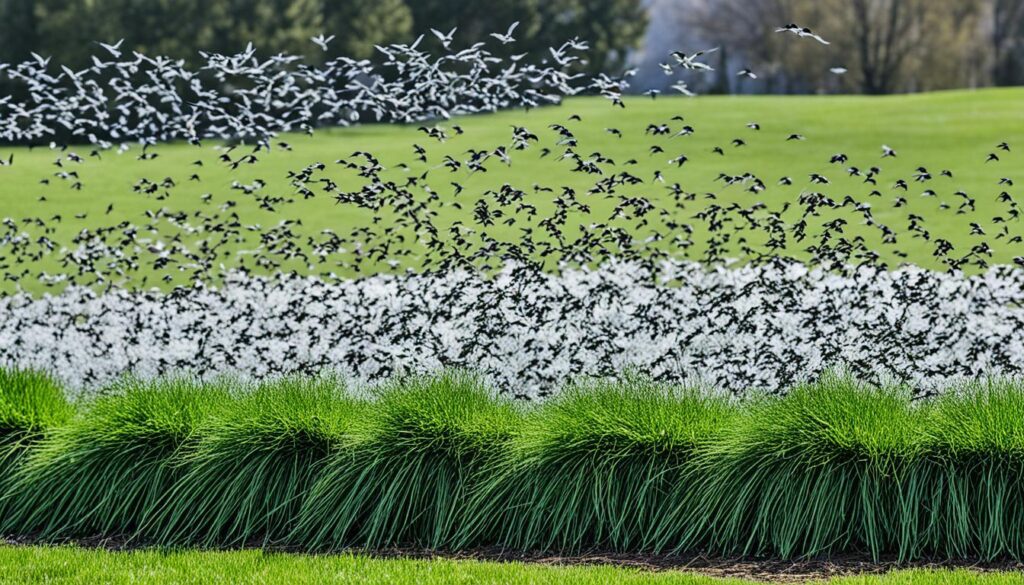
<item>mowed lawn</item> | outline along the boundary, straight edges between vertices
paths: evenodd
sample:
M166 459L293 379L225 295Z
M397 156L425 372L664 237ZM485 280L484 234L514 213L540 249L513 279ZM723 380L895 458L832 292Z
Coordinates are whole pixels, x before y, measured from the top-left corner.
M574 567L434 559L426 560L378 559L353 555L312 556L265 553L254 550L229 552L195 551L164 552L143 550L126 552L59 547L6 547L0 547L0 566L5 584L49 583L57 585L107 583L197 584L218 583L247 584L342 584L377 585L406 584L432 585L436 584L625 585L743 585L755 582L738 579L721 579L678 571L654 572L605 566L578 566ZM912 570L879 575L870 575L813 581L838 585L1015 585L1024 582L1024 577L1017 573L982 573L965 570L949 571ZM790 576L785 582L791 583L796 581Z
M410 188L420 201L435 193L436 222L443 228L458 220L472 228L474 204L483 197L495 209L492 192L507 184L525 191L541 213L532 219L508 209L518 223L487 228L498 239L516 240L522 227L534 226L553 207L550 201L566 187L573 188L592 213L569 219L570 228L606 221L617 201L585 193L602 176L571 171L577 163L562 158L553 124L565 124L577 137L576 153L586 158L598 152L615 162L598 163L605 176L628 171L644 183L618 187L621 194L645 197L671 210L671 217L694 226L694 247L677 255L699 258L707 236L696 214L712 204L750 206L761 201L774 210L789 202L794 206L783 217L790 223L798 221L797 201L802 193L818 191L840 202L846 195L870 203L875 219L900 235L896 244L882 247L879 230L866 227L852 205L809 219L808 241L789 244L789 253L803 258L823 223L839 217L847 219L846 237L861 235L890 262L907 261L934 268L935 238L949 239L958 258L983 241L992 246L994 263L1009 263L1024 250L1008 240L1024 233L1024 224L1009 217L1010 204L999 200L1002 191L1024 200L1024 88L884 97L698 97L629 98L623 110L598 97L574 98L557 107L467 117L438 123L450 136L443 144L411 126L376 124L318 131L314 136L284 135L277 140L289 145L258 154L258 162L233 168L219 160L222 144L165 144L148 149L157 157L139 161L140 148L89 156L92 148L82 145L60 150L0 147L1 157L14 156L14 165L0 167L0 217L38 218L57 229L49 235L62 246L83 229L115 225L123 220L140 226L150 222L145 214L160 209L183 212L198 226L197 213L223 218L234 211L252 231L234 249L254 247L258 232L287 219L302 219L296 232L315 235L328 228L344 236L356 226L379 230L389 223L387 215L374 227L369 214L339 203L317 183L309 186L316 196L303 198L288 175L318 161L327 167L315 177L333 179L341 190L356 191L367 181L334 161L362 162L353 151L371 151L387 169L385 177L400 181L430 171L426 178ZM485 163L487 172L451 171L442 165L444 154L465 162L468 151L512 146L512 126L524 126L540 139L525 151L512 151L509 166L494 156ZM753 174L763 180L768 190L757 194L716 179L721 175ZM164 222L155 233L142 232L140 242L168 240L176 234L186 242L198 238ZM876 187L846 173L849 166L882 168ZM680 209L673 209L669 184L699 195ZM922 217L929 239L908 232L910 213ZM132 189L142 178L164 185L148 195ZM671 135L657 137L644 132L648 124L669 124ZM255 200L258 194L287 198L262 210ZM925 183L914 183L914 169L924 166L935 178ZM960 189L975 201L975 211L956 212L966 198L954 194ZM641 240L655 231L671 238L654 222L634 235ZM57 262L36 262L31 269L59 271ZM830 164L830 157L841 152L850 158L845 165ZM810 173L824 174L830 184L811 184ZM899 157L882 159L883 144L895 149ZM693 127L693 135L672 137L685 124ZM681 168L668 161L684 153L689 159ZM414 144L425 148L426 163L416 159ZM235 161L251 150L241 147L228 155ZM22 229L36 236L43 228L22 223ZM899 178L910 183L907 192L893 188ZM236 187L264 182L249 194ZM223 262L230 267L239 257L230 251ZM783 175L794 179L791 187L777 184ZM86 160L78 164L67 157L72 151ZM554 192L535 192L534 185L550 186ZM996 148L1003 141L1011 144L1011 153ZM752 121L761 125L760 132L746 127ZM806 140L786 140L792 134L801 134ZM665 183L653 179L656 171L661 171ZM751 235L751 242L763 242L763 235ZM621 138L607 131L610 127L621 131ZM971 233L971 222L985 233ZM985 162L990 152L1001 160ZM650 154L653 144L665 152ZM553 153L541 158L545 146ZM453 182L464 188L459 196ZM456 123L465 133L456 136Z

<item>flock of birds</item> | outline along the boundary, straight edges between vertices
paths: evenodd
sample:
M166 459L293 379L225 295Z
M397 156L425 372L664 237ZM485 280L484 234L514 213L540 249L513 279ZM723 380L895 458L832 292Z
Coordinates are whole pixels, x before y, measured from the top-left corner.
M599 92L617 100L627 83L624 79L601 75L590 77L572 70L588 49L588 44L574 39L550 50L544 59L534 64L523 54L499 57L483 42L455 51L447 41L438 55L422 48L423 36L411 44L378 45L380 60L334 58L321 65L308 64L301 56L282 54L261 58L252 42L240 53L229 55L199 51L200 63L190 67L184 60L124 51L121 40L113 44L99 43L101 55L91 55L92 65L77 71L36 54L22 63L0 63L0 87L10 88L10 93L0 98L0 141L15 143L88 143L104 148L131 143L153 144L170 140L186 140L196 144L208 138L254 141L266 148L277 133L295 131L312 132L316 127L347 125L364 119L405 123L519 107L535 107L556 103L564 96L586 91ZM311 39L325 51L333 37ZM513 29L499 39L502 45L510 43Z
M0 141L13 143L86 142L105 148L136 142L151 144L167 140L250 139L267 148L276 133L352 124L372 115L374 121L414 122L516 107L539 107L582 92L600 93L620 107L634 69L617 78L607 75L587 76L572 69L584 61L589 43L575 39L549 49L540 63L531 63L526 53L500 58L481 41L459 51L452 48L456 31L431 31L443 50L438 56L422 48L424 35L412 43L377 46L380 61L337 57L320 66L308 64L299 55L277 54L261 60L252 42L240 53L229 55L200 51L201 63L191 67L183 60L123 50L123 39L113 44L97 42L103 53L91 56L92 65L80 70L50 63L52 59L33 53L31 59L18 63L0 63L0 80L11 92L0 98ZM673 51L674 64L660 64L667 75L674 75L678 69L707 73L715 69L698 59L717 49L688 54ZM829 43L807 28L791 24L776 30ZM503 48L515 42L516 22L504 33L490 34ZM310 41L326 53L335 36L318 35ZM694 95L682 79L672 87L684 95ZM756 78L754 73L745 69L739 74Z
M1008 172L993 177L998 216L979 218L978 195L956 190L954 203L941 203L969 232L965 250L911 211L899 226L879 219L880 206L907 207L912 188L936 198L940 181L955 185L954 170L918 167L912 176L893 177L884 164L903 155L882 145L878 160L859 162L840 152L823 155L822 165L864 183L864 194L831 197L828 171L801 178L719 173L720 192L692 193L671 178L690 158L666 151L698 130L681 116L635 128L607 128L612 139L641 131L651 146L628 160L594 151L578 135L589 122L575 114L539 133L516 124L501 143L456 154L447 147L468 133L457 123L438 122L452 115L545 105L584 91L600 93L621 108L627 79L572 73L588 46L577 39L553 49L536 65L524 55L496 58L482 42L462 51L451 48L455 32L431 31L444 50L435 59L417 42L380 48L386 74L367 61L339 58L317 68L285 54L260 61L251 46L237 56L202 54L205 64L193 72L182 61L123 54L120 43L101 46L108 55L86 70L55 73L42 56L18 65L0 64L0 75L24 84L27 93L0 98L0 140L33 143L50 140L56 171L42 180L45 188L83 189L81 169L119 142L141 141L140 162L158 159L161 140L230 138L216 159L228 173L257 168L267 149L291 149L277 133L353 122L366 112L383 121L418 122L423 141L445 151L411 144L412 159L393 164L366 150L287 171L288 192L274 191L275 177L232 181L229 191L174 210L176 179L139 178L132 190L159 203L137 222L47 213L43 194L38 215L1 219L0 264L6 290L66 289L57 302L22 293L3 297L0 312L9 334L0 346L0 363L62 362L83 386L131 371L155 375L186 369L205 375L238 369L268 375L341 366L366 378L431 367L468 367L496 376L505 390L526 396L543 395L567 375L605 375L637 363L662 380L697 376L726 388L777 390L836 365L851 366L864 378L883 375L871 360L921 351L883 373L908 382L991 372L1017 373L1020 326L989 339L966 334L1020 282L1016 272L1002 268L991 275L1001 294L955 313L948 328L924 333L909 313L948 313L948 298L935 293L951 281L970 303L978 301L978 285L960 272L989 269L996 246L1021 245L1020 210ZM535 175L473 193L462 184L527 157L545 159L581 187L541 184ZM912 278L886 278L907 240L926 241L947 275L910 271ZM272 316L242 308L206 285L218 283L289 299ZM304 225L303 203L325 198L335 201L353 227L310 231ZM745 265L762 281L719 279L697 303L685 291L701 282L688 261L707 271ZM815 279L841 278L841 286L801 288L779 278L803 264L820 268ZM674 52L670 72L712 70L699 53ZM606 279L590 296L571 293L584 267ZM1014 146L1004 140L983 158L991 169L1005 168ZM890 282L888 302L868 307L874 281ZM379 294L381 278L423 302ZM777 31L829 44L807 28L791 25ZM220 314L182 320L174 311L197 312L196 303ZM493 36L503 47L514 42L515 25ZM251 338L256 316L278 321ZM618 311L621 318L587 324L587 316ZM960 347L966 338L976 343L958 358L941 348ZM92 143L87 157L59 140ZM198 159L188 181L202 182L205 163ZM606 266L630 265L628 284ZM668 160L652 171L638 171L653 157ZM504 331L546 333L542 341ZM321 36L312 41L325 50L333 38ZM325 329L312 343L309 323ZM843 316L849 310L869 313L870 319ZM730 151L746 147L748 139L735 138ZM755 137L762 125L752 121L745 130ZM675 306L658 309L649 295ZM145 304L153 314L131 318ZM1019 319L1011 306L1002 322ZM208 340L226 336L213 352ZM240 331L215 333L238 322ZM311 313L305 303L330 308ZM785 142L807 140L792 132Z
M1003 266L981 276L964 277L909 267L888 271L865 268L846 276L781 260L769 264L712 270L699 263L666 263L663 276L685 286L652 282L647 267L634 263L608 262L593 270L567 270L557 275L510 262L493 276L466 270L395 276L382 274L338 282L288 275L257 277L234 272L215 288L201 284L167 293L116 289L104 294L79 286L54 296L12 295L0 299L0 363L49 370L77 392L92 392L126 374L145 378L182 373L207 377L222 375L256 379L292 374L336 373L367 384L400 375L460 367L484 375L496 389L522 399L548 396L574 376L610 377L632 370L664 382L692 384L745 396L762 392L782 392L831 368L844 367L863 381L905 383L923 397L970 377L1024 375L1024 272Z

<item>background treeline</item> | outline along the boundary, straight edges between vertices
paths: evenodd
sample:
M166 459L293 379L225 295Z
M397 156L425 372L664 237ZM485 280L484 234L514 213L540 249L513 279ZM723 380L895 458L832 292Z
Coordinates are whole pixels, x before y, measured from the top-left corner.
M1024 84L1024 0L653 0L649 10L659 16L652 18L641 69L643 81L667 87L672 78L658 77L657 60L665 61L667 51L682 49L690 52L712 46L723 47L711 60L718 72L689 80L691 87L714 93L854 93L877 94ZM774 32L775 27L791 23L809 27L832 43L828 47ZM736 76L742 68L751 68L759 77L755 80ZM848 68L848 74L837 76L829 71L836 67Z
M195 60L199 49L235 53L252 40L263 54L282 51L303 54L316 61L340 55L374 58L373 44L411 41L426 32L425 44L440 49L429 30L459 28L456 47L475 43L519 20L517 43L503 49L508 53L546 54L547 47L577 36L590 42L593 49L586 70L616 73L628 67L638 68L634 91L670 87L678 78L664 75L657 63L671 61L670 52L723 47L711 57L716 73L689 75L689 87L708 93L889 93L1024 84L1024 0L303 0L0 0L0 61L26 60L33 51L74 67L86 66L98 40L113 42L124 37L125 48ZM810 27L833 43L829 47L774 33L775 27L793 22ZM308 38L323 33L337 35L328 53L321 52ZM744 67L754 70L758 80L736 76ZM829 72L838 66L849 70L844 76Z
M56 61L79 67L91 63L89 56L98 49L94 41L112 42L124 38L124 48L194 60L199 50L235 53L252 41L263 54L282 52L307 55L314 61L341 55L359 58L374 57L374 44L412 41L419 33L428 33L424 42L440 44L429 32L432 27L445 32L459 27L455 48L490 39L489 33L506 31L512 22L520 21L510 52L542 51L576 36L589 40L594 50L587 67L593 72L621 68L630 50L636 47L646 29L646 11L639 0L343 0L0 0L0 61L29 59L31 52L54 57ZM337 36L326 54L310 42L310 37L324 33Z

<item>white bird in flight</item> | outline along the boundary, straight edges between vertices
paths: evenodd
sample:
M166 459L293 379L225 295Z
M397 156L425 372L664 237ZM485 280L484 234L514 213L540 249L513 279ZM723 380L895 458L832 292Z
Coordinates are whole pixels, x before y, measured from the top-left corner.
M457 29L453 28L446 34L432 28L431 31L440 41L445 49L448 50L453 40L454 35Z
M509 28L505 34L493 33L490 35L499 41L503 44L507 44L511 43L515 41L515 39L512 35L514 31L520 24L517 20Z
M815 33L809 28L800 26L795 24L789 24L784 27L780 27L775 30L776 33L780 33L787 32L803 38L811 38L825 45L829 45L830 43Z
M99 45L106 50L115 58L120 58L122 54L120 50L121 45L124 41L123 37L122 39L113 44L113 45L101 42L98 42Z
M333 35L325 37L324 33L319 35L311 38L311 41L319 47L326 52L328 48L329 43L335 39L335 36Z

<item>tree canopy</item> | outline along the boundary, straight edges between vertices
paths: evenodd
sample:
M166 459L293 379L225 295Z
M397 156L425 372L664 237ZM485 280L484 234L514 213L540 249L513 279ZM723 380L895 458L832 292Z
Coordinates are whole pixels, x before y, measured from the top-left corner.
M412 41L418 33L433 39L429 29L448 30L458 27L458 46L489 40L491 33L504 32L515 22L520 22L514 33L517 42L507 52L538 52L575 37L589 41L595 50L587 68L593 71L624 67L626 55L637 46L645 31L646 15L642 0L499 0L487 2L465 0L0 0L0 58L8 61L26 59L33 51L73 67L87 65L98 41L112 43L124 38L123 49L194 60L200 51L236 52L251 42L263 53L289 52L320 60L341 55L365 59L374 56L374 45ZM335 37L326 54L308 40L321 33Z

